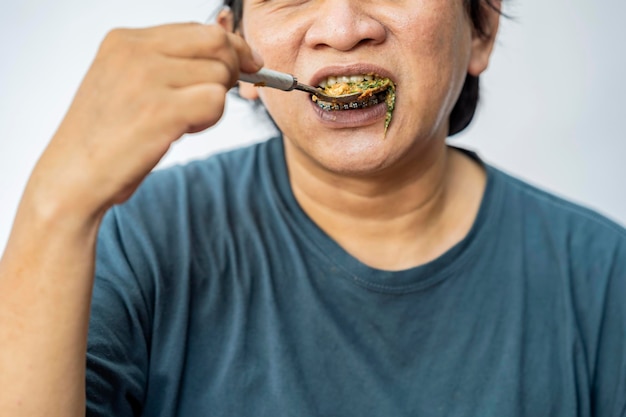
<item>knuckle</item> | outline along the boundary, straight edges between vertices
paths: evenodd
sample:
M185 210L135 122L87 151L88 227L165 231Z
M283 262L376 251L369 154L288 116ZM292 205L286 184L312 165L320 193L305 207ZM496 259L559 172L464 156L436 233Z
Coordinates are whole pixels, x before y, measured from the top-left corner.
M225 29L222 27L218 25L209 25L211 26L206 26L207 32L208 35L217 40L221 42L226 42L228 39L228 35Z
M100 55L119 57L124 60L127 60L133 57L137 52L137 43L134 39L135 37L131 34L129 29L113 29L106 35L101 45L100 51Z
M207 92L208 98L216 103L225 103L227 93L229 89L221 84L214 84L210 86Z
M226 94L228 90L222 84L209 84L197 90L193 98L193 107L202 110L197 114L193 115L189 113L184 115L187 125L194 125L206 123L211 125L216 123L222 116L224 111L226 100Z
M141 38L141 34L132 29L113 29L106 36L102 44L96 60L100 67L116 74L119 79L123 81L127 90L132 91L140 90L154 81L155 77L159 72L159 63Z
M229 66L222 62L220 62L220 65L216 65L213 70L212 73L214 80L225 88L226 86L231 87L234 83L236 78Z
M203 96L203 101L208 104L206 105L207 111L207 117L205 122L212 125L218 122L222 116L224 112L226 101L226 97L227 89L221 85L216 85L212 88L208 89Z
M213 25L205 28L206 30L204 31L207 42L207 44L212 46L216 50L224 47L230 44L229 39L227 32L219 26Z
M102 43L105 47L115 48L125 44L128 40L129 36L128 33L128 29L116 28L109 31L106 35Z

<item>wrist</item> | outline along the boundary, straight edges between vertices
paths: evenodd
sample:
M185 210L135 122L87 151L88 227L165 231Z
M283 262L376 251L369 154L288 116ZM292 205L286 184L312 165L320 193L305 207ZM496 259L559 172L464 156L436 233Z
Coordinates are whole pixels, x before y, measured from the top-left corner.
M61 237L76 238L80 240L89 239L95 239L98 228L106 210L91 204L80 195L72 196L65 196L64 193L54 191L50 188L43 188L29 183L26 188L21 200L15 217L12 234L26 230L26 238L35 239L39 236L51 234Z

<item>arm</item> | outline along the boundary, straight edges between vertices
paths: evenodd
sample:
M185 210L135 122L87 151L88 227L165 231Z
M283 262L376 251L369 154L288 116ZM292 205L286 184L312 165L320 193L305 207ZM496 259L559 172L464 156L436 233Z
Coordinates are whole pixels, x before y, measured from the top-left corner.
M223 112L226 91L236 82L239 71L254 72L260 68L243 40L216 27L193 24L179 24L146 29L113 31L104 41L65 118L35 167L24 193L5 252L0 262L0 387L0 408L4 414L14 416L82 416L85 412L85 362L87 329L94 270L95 241L100 222L109 208L126 200L165 153L171 144L185 133L199 131L216 123Z

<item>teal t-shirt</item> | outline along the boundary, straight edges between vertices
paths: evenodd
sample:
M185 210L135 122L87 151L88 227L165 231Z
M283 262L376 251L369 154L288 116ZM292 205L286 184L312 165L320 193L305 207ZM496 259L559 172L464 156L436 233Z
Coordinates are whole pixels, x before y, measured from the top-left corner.
M395 272L372 269L351 256L311 221L299 207L290 189L280 137L262 143L151 174L130 201L109 211L100 230L87 362L88 416L281 417L395 417L406 416L511 417L624 417L626 413L626 230L596 213L545 193L487 165L488 182L479 213L468 235L439 258L416 268Z

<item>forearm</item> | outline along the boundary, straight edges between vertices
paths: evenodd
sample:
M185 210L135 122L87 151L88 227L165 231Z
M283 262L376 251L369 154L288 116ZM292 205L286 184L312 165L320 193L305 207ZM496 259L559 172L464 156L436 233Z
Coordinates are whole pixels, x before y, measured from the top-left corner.
M125 202L177 139L186 133L197 132L216 124L223 112L227 92L235 82L240 70L251 73L259 70L262 65L242 38L217 26L188 23L167 25L152 28L112 30L105 38L62 123L34 170L24 195L5 254L0 262L0 409L3 416L72 416L85 414L85 358L97 230L104 211L114 205Z
M85 416L85 365L86 343L94 265L96 236L99 222L98 216L82 219L74 213L63 216L52 212L44 213L25 200L18 211L10 239L0 264L0 387L0 409L3 415L20 416Z

